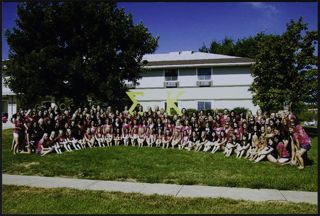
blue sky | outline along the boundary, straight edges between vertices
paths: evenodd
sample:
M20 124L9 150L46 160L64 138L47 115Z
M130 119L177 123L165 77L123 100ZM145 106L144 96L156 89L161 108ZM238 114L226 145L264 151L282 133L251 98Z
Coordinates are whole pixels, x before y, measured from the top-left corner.
M272 3L263 2L265 3L254 2L248 3L244 2L236 3L194 3L181 2L172 3L158 2L128 3L118 3L118 7L122 7L127 12L132 14L135 23L142 22L154 36L160 36L159 45L155 53L163 53L172 51L191 50L196 51L204 43L208 46L212 39L221 40L226 36L236 39L254 35L259 32L264 31L267 33L280 34L285 31L287 22L291 19L297 20L301 16L308 25L309 29L317 30L317 3L288 2ZM2 2L2 30L7 29L11 29L15 24L14 20L17 18L16 11L16 3ZM2 39L2 59L7 59L8 47L3 34Z

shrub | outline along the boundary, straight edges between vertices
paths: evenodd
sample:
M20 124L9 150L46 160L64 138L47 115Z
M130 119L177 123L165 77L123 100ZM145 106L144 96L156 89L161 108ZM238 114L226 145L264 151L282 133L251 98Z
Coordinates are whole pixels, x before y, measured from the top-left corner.
M310 121L317 120L317 113L314 111L305 110L305 111L300 112L297 116L297 117L299 120L300 121Z
M214 110L210 109L207 109L205 110L204 111L205 114L209 114L210 113L212 117L214 114Z
M193 113L197 113L198 111L195 109L187 109L186 111L188 115L188 116L192 116Z
M250 110L247 108L241 107L237 107L232 110L237 114L244 113L244 114L248 112Z

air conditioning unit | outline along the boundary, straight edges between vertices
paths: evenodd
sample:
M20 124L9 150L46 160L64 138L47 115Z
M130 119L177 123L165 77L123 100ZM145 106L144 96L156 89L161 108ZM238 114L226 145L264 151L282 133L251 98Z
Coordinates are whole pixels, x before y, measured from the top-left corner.
M178 87L178 81L165 81L164 83L164 87L170 88L174 88Z
M202 81L197 81L197 86L202 87L210 87L212 83L212 81L210 80L200 80Z
M135 85L132 83L126 83L125 85L129 88L135 88Z

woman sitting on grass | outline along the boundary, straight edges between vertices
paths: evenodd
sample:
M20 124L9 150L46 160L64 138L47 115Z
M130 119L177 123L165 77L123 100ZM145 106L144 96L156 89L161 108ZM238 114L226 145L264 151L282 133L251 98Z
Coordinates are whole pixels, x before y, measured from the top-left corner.
M187 130L184 130L183 132L183 136L181 141L179 145L178 144L178 149L181 149L179 150L186 148L189 143L189 136Z
M132 132L130 134L130 142L132 146L135 146L137 144L138 136L138 127L132 127Z
M176 129L172 138L171 145L173 150L175 147L176 146L177 146L181 144L181 136L179 135L179 131L177 130Z
M145 140L146 139L143 127L140 127L138 133L138 137L137 142L138 140L138 147L143 147Z
M119 146L119 144L121 140L120 128L116 128L116 130L114 136L114 140L115 146Z
M105 142L108 147L112 146L113 136L112 132L110 128L108 128L106 129Z
M226 149L225 148L225 146L228 140L227 139L225 135L225 131L223 130L221 130L220 133L219 138L216 143L215 143L211 152L211 153L215 153L217 151L221 149L222 150Z
M203 147L205 145L208 143L207 135L206 131L202 131L201 134L200 141L196 144L195 151L200 151Z
M105 144L105 139L102 132L102 128L101 127L97 127L97 130L94 137L95 137L96 142L99 148L100 147L104 147L105 146L104 142Z
M39 141L37 145L36 153L41 155L42 156L43 156L53 151L54 149L50 146L49 145L48 134L46 133L44 133L42 138Z
M95 147L94 146L95 139L94 135L91 134L90 128L87 128L86 133L84 135L83 139L83 143L91 148Z
M203 150L204 152L208 152L214 145L218 138L215 131L212 131L211 136L211 140L208 141L206 145L205 145Z
M230 136L230 137L226 143L225 147L224 152L225 157L230 157L230 156L232 153L234 149L239 143L236 142L236 137L235 133L232 133Z
M155 140L156 144L156 147L161 147L162 143L162 139L163 139L162 135L162 131L160 127L158 130L158 132L156 136L156 142Z
M252 136L251 143L249 143L250 145L246 153L246 157L245 158L249 159L253 159L253 157L257 154L257 150L259 142L259 138L258 138L257 134L253 134Z
M189 151L190 151L196 146L199 141L200 141L196 132L197 131L193 131L192 134L192 135L187 148L185 148Z
M275 150L274 145L275 147L275 143L273 139L274 138L268 138L267 140L262 142L262 144L260 148L261 150L259 151L258 149L258 153L256 158L254 162L257 163L261 161L262 160L267 157L270 161L274 162L277 160L270 154Z
M148 134L146 138L146 142L148 146L149 147L153 147L153 143L154 144L156 140L156 136L154 134L154 129L152 128L153 129L148 129Z
M58 141L59 138L56 135L55 131L52 131L49 137L49 144L50 142L49 146L52 146L52 149L58 154L62 154L62 152L59 144Z
M71 129L68 128L67 131L66 136L66 140L69 145L69 147L71 146L76 150L80 150L81 148L79 144L78 145L78 140L73 137L71 133Z
M241 142L237 145L237 149L236 158L241 158L244 154L249 148L250 146L250 142L249 144L247 136L243 136Z
M283 165L288 164L290 164L290 155L288 150L287 149L288 145L287 147L288 142L284 143L282 139L281 141L281 136L277 135L274 138L275 142L278 143L276 147L277 153L279 157L277 160L278 163Z
M169 129L167 129L162 139L162 144L163 144L162 148L169 148L170 143L171 145L172 138L171 133Z
M128 128L124 128L123 131L121 138L122 142L123 142L124 146L128 146L129 142L129 137Z

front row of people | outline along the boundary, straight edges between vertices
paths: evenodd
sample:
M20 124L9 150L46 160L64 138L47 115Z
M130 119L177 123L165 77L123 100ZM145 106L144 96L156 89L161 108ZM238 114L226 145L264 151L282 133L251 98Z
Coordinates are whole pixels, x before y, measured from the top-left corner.
M244 157L253 161L258 162L266 158L273 163L297 165L301 170L304 166L304 162L302 155L311 148L309 146L304 146L293 136L295 128L290 128L290 136L289 140L281 139L279 131L275 130L271 137L263 134L258 137L256 134L243 135L242 138L236 137L236 134L227 134L224 130L218 131L214 131L210 134L205 131L201 131L199 138L195 130L190 133L186 130L182 132L174 131L172 136L170 131L166 129L163 135L161 128L156 134L153 129L145 132L143 128L135 128L132 133L128 133L128 128L121 134L118 128L114 134L108 128L104 134L99 126L94 133L88 127L82 139L75 139L70 129L66 130L65 136L63 130L59 130L58 135L53 130L49 136L46 132L35 147L37 153L43 156L51 152L55 152L60 155L63 151L71 151L86 148L117 146L121 144L125 146L131 145L141 147L146 146L150 147L175 148L182 149L215 153L221 150L227 158L234 153L238 159Z

